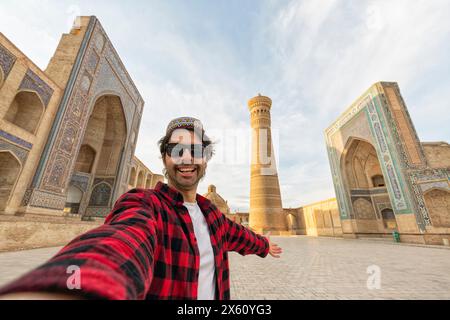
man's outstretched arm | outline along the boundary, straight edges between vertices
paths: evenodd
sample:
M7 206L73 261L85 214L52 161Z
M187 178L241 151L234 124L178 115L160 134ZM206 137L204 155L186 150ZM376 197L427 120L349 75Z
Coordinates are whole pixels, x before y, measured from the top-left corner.
M48 298L53 299L74 297L101 299L143 299L150 286L153 275L154 253L157 244L156 225L153 206L150 201L150 195L142 189L134 189L120 197L103 225L84 234L74 239L55 256L43 265L21 277L0 290L0 294L7 298L20 299L22 292L25 299L28 295L32 299ZM78 272L79 278L79 288L69 289L71 280L75 280L71 287L77 287L76 278Z
M269 252L270 248L270 244L268 239L263 236L259 235L247 228L242 225L235 222L223 215L225 222L227 237L226 235L227 243L227 251L235 251L242 255L255 254L261 257L266 257Z

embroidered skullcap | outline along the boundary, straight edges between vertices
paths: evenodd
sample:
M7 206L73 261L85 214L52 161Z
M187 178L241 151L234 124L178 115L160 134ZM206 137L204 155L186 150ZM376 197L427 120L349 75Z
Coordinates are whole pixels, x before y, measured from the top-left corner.
M203 129L203 126L201 122L201 121L195 118L191 117L180 117L170 121L167 127L166 132L167 135L171 134L175 129L181 129L179 128L190 129L196 129L200 130L201 133Z

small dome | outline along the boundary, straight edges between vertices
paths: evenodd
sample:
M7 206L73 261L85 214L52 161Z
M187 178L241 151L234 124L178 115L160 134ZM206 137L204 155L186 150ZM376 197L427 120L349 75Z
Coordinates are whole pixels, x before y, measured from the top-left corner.
M204 197L211 201L223 214L227 214L231 212L228 205L226 201L216 192L216 188L213 184L208 187L208 193L205 194Z

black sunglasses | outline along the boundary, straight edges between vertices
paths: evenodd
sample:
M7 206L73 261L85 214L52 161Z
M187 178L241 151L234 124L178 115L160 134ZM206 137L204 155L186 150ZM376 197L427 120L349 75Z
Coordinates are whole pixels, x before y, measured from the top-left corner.
M186 150L190 151L192 158L196 158L198 159L203 158L205 147L201 144L192 144L186 145L188 144L172 143L167 143L166 146L165 150L167 155L173 158L181 158L183 155L184 150Z

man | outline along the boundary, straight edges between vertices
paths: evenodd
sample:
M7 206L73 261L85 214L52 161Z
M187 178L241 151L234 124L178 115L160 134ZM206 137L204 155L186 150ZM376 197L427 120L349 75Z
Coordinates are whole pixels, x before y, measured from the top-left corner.
M74 239L47 263L0 290L4 299L59 299L86 298L103 299L230 299L228 251L236 251L242 255L255 254L264 258L268 254L278 258L282 251L276 244L227 218L207 199L197 194L198 183L205 174L207 163L213 155L212 143L205 134L201 122L194 118L182 117L169 122L165 135L159 142L168 184L158 183L154 190L144 189L133 189L121 196L106 219L105 224Z

